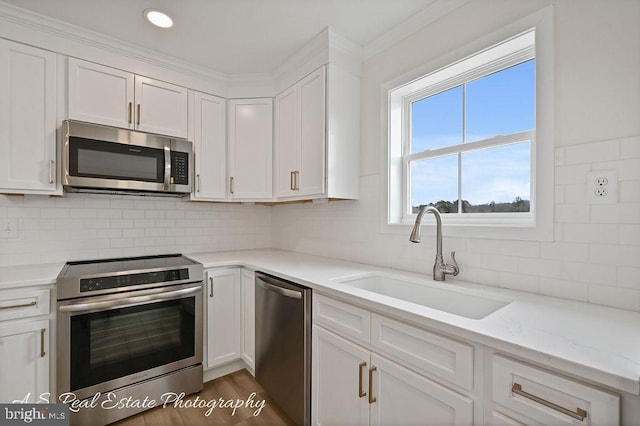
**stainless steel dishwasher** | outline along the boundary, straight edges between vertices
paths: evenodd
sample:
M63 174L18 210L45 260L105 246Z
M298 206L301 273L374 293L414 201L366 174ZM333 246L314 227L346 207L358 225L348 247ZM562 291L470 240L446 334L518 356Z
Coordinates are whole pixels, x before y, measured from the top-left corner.
M311 402L311 289L261 273L257 271L255 291L255 322L256 380L288 416L298 425L310 425Z

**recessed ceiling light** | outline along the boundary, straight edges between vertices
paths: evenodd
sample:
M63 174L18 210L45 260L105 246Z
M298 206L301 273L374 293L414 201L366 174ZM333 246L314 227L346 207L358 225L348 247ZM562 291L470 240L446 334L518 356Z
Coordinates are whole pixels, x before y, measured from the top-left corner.
M143 13L147 20L153 24L159 27L164 28L169 28L173 26L173 20L165 13L155 9L146 9Z

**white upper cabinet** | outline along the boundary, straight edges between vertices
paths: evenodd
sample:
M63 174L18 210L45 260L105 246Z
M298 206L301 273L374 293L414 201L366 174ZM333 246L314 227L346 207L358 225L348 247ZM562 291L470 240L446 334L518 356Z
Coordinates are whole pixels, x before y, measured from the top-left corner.
M70 119L138 130L177 137L186 138L188 133L188 92L185 88L123 71L69 57L68 78L68 89L69 93L68 108Z
M260 98L256 99L236 99L228 101L228 142L229 192L231 200L261 201L260 200L272 200L272 164L273 102L271 98Z
M68 111L70 119L107 125L124 128L134 128L134 75L127 72L69 57L68 70Z
M214 96L196 92L194 96L193 112L194 124L192 138L194 143L195 159L195 182L194 191L191 197L192 200L216 201L225 200L227 195L226 176L226 100Z
M292 197L314 195L320 195L324 194L325 168L325 93L326 84L325 67L323 66L307 76L295 85L276 97L276 127L277 197Z
M182 87L140 76L135 76L135 101L136 105L135 112L137 130L179 137L186 138L188 133L188 90Z
M275 126L275 195L277 199L298 200L323 198L350 199L358 198L359 163L359 108L360 82L359 78L332 65L325 65L314 71L281 93L276 97Z
M51 52L0 39L0 124L0 192L15 193L49 194L57 192L56 153L56 54Z

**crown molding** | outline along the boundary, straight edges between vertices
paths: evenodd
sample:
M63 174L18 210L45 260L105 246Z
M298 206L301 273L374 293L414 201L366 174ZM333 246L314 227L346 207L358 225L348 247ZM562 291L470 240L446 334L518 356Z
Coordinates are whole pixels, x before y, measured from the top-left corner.
M5 3L0 1L0 37L50 50L61 54L95 62L105 62L105 55L109 56L108 64L151 77L168 80L198 90L214 93L227 98L230 93L248 93L254 90L264 96L269 93L273 95L294 83L319 66L329 63L336 64L355 75L361 76L361 63L461 6L470 0L434 0L424 9L363 48L338 34L330 27L325 28L300 49L286 60L271 73L253 73L230 75L191 63L124 41ZM153 72L159 75L148 75Z
M256 85L260 87L272 87L273 76L269 73L262 73L229 75L145 48L132 43L120 40L40 14L5 3L0 1L0 36L53 51L58 53L91 61L97 61L106 53L131 61L159 68L200 81L215 82L206 88L244 85Z
M433 0L430 4L404 22L396 26L363 47L363 62L391 47L402 40L445 16L471 0Z

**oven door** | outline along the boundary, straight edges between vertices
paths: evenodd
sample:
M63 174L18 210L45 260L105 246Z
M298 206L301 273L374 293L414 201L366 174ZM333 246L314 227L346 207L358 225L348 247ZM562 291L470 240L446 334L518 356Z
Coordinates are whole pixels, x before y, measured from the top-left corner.
M102 393L201 363L203 346L202 335L202 282L188 284L58 302L58 395L72 391L78 399L91 397L98 392Z

